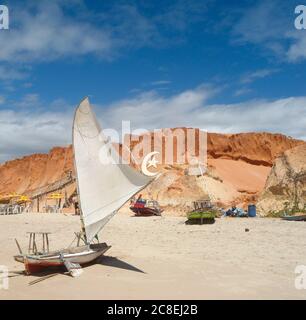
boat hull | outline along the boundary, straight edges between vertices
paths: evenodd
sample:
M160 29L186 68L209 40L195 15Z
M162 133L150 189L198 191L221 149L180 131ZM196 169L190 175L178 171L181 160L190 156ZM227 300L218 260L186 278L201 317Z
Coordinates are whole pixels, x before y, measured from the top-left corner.
M162 211L163 210L156 210L152 208L148 208L146 207L142 208L130 207L130 210L134 212L135 214L135 216L160 216Z
M292 221L306 221L306 215L301 215L299 216L283 216L282 218L283 220Z
M19 262L24 263L27 274L30 274L42 271L47 268L56 267L60 267L64 266L65 261L81 265L85 265L95 260L105 253L110 247L104 243L87 246L84 246L67 249L62 251L52 252L48 254L34 255L18 255L13 258Z

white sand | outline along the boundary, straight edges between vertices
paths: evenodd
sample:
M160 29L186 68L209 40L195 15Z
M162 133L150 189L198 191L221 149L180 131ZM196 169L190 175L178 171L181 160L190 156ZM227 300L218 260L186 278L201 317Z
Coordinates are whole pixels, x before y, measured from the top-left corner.
M105 228L100 237L112 246L100 263L85 268L80 278L72 278L66 275L59 275L31 286L27 284L38 277L31 276L18 276L10 279L9 290L0 290L0 299L212 299L251 299L255 298L272 299L306 299L306 290L297 290L294 285L295 277L294 268L300 264L306 265L306 222L289 222L273 219L218 219L214 225L190 226L183 225L184 218L172 217L134 218L127 214L119 214ZM51 245L54 250L69 244L73 237L73 232L79 230L79 217L56 214L23 214L12 216L0 216L0 265L7 265L11 271L23 270L23 265L14 261L12 256L18 252L14 240L16 236L25 249L27 244L26 231L44 230L54 232L51 236ZM245 228L249 228L251 232L245 232Z

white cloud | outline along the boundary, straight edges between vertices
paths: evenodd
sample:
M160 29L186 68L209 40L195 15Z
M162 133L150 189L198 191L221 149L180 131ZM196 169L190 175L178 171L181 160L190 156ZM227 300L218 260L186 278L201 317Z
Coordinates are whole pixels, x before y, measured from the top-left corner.
M191 90L187 90L167 98L160 95L155 91L144 92L131 99L123 100L112 104L103 110L101 117L107 120L107 125L116 128L120 126L122 120L130 120L134 127L148 129L161 128L173 126L182 126L187 125L186 120L188 121L188 114L195 116L195 110L202 107L208 99L214 94L216 90L209 86L204 85Z
M27 82L23 84L23 87L26 88L30 88L34 85L30 82Z
M154 86L164 85L171 84L171 81L167 80L157 80L159 81L155 81L151 82L151 85Z
M234 96L238 97L241 96L248 94L254 91L252 89L243 87L244 88L239 89L235 91Z
M110 49L111 45L109 36L106 31L100 30L91 24L77 19L72 19L65 15L63 9L57 1L42 1L23 6L15 7L10 11L14 13L14 19L11 19L10 31L6 32L0 32L0 39L1 46L0 55L0 61L13 61L15 62L30 61L34 62L55 59L60 57L77 56L91 53L104 54Z
M297 30L286 34L288 35L285 35L292 40L293 40L293 44L290 47L287 52L287 57L289 61L293 62L297 62L306 59L306 34L305 30Z
M203 86L192 90L185 91L176 95L166 98L152 92L139 95L132 99L117 102L102 111L100 116L104 124L117 128L120 126L121 120L131 120L133 126L139 128L143 128L151 130L155 128L176 127L181 126L198 127L211 132L217 132L230 133L254 131L264 131L287 134L296 138L306 139L306 97L291 97L272 101L268 100L252 100L237 104L219 104L213 105L208 102L214 92L212 88Z
M266 49L275 56L288 62L295 62L306 59L306 33L301 30L296 30L294 26L294 21L296 17L294 14L295 4L290 2L275 0L266 1L260 0L255 5L244 11L240 18L233 28L234 42L242 44L246 42L255 44Z
M104 128L110 128L121 129L121 120L131 120L132 129L144 129L151 130L160 128L185 126L190 127L198 127L209 132L234 133L260 131L279 133L306 140L306 97L290 97L273 101L267 100L254 100L236 104L210 104L209 99L216 91L208 86L201 86L194 89L185 91L166 98L155 92L148 92L140 94L131 99L122 100L106 106L93 105ZM65 145L71 142L71 131L73 108L60 99L50 104L48 110L67 110L65 111L43 111L39 108L43 103L36 97L32 97L32 103L37 105L36 111L30 112L26 109L8 110L0 110L0 162L21 155L37 152L44 152L56 145ZM20 101L16 104L22 105L29 101L29 97L25 97L24 101ZM62 108L56 109L57 104Z
M280 70L274 69L261 69L244 75L241 79L241 83L246 84L250 83L258 79L262 79L267 77L279 71Z
M39 62L65 58L79 57L84 55L93 54L101 58L112 59L125 50L143 47L164 46L179 42L187 28L194 20L204 19L202 13L206 11L206 5L193 5L185 1L179 1L173 5L165 5L163 9L149 17L144 13L148 5L144 4L132 4L117 2L105 6L104 10L98 12L90 11L82 0L72 1L46 0L30 1L21 5L13 4L9 6L12 16L10 23L10 30L0 33L0 43L2 44L0 52L0 62ZM162 27L171 33L164 36L161 32ZM174 36L173 32L179 33L178 37Z
M0 139L1 143L0 150L0 161L1 161L23 155L34 153L45 152L52 147L56 145L65 145L70 143L70 139L67 128L71 125L70 115L59 113L50 112L40 113L19 112L11 110L0 110Z
M0 65L0 80L2 81L17 80L21 80L27 77L27 73L24 71L22 71L15 67ZM1 38L1 34L0 32L0 36Z
M30 108L28 109L35 107L33 108L37 107L36 108L40 106L39 95L35 93L30 93L32 94L26 94L23 98L23 99L14 103L14 106L20 108L25 108L23 109Z
M8 109L0 110L0 162L5 160L14 158L18 156L34 153L45 152L55 145L66 145L71 143L71 130L67 130L71 125L73 113L71 108L66 105L66 111L62 112L56 112L50 106L50 111L42 111L41 106L42 103L39 99L37 95L27 95L22 100L10 105L16 107L16 109ZM27 107L30 103L32 107L31 113ZM19 108L22 106L26 108Z

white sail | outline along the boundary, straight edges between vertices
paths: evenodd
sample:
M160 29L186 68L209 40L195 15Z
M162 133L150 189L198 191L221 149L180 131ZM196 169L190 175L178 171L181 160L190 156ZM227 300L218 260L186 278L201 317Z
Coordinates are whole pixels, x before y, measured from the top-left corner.
M106 163L105 159L112 159L116 152L103 134L90 105L88 98L85 98L80 104L75 113L73 128L73 142L75 165L77 177L77 182L81 213L85 230L87 242L91 242L94 237L124 203L128 201L133 195L142 189L152 181L152 178L146 176L135 170L127 164L122 164Z

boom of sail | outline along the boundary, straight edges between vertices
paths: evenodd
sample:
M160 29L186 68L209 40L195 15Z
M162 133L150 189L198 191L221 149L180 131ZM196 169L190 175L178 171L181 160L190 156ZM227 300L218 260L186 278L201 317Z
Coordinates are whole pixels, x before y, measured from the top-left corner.
M149 184L153 179L137 171L127 164L118 161L119 156L111 143L103 133L99 125L91 107L88 98L85 98L76 109L73 126L73 146L79 198L79 203L81 211L81 218L85 231L87 243L90 243L97 234L117 211L121 207L134 195Z

